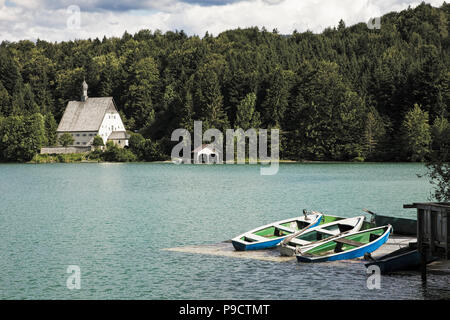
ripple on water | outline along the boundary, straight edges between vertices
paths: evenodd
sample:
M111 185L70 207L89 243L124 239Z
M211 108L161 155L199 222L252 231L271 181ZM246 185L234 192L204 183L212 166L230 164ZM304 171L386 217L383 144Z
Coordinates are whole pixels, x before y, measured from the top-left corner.
M258 166L178 166L163 164L55 164L51 165L0 165L0 299L110 299L392 299L433 299L450 296L448 278L430 275L427 286L423 287L418 274L382 277L381 290L367 290L364 264L349 265L281 263L163 251L162 248L218 243L259 225L297 215L305 208L348 217L361 214L361 208L399 216L406 216L412 212L401 208L404 203L426 201L430 190L428 181L418 179L416 174L425 172L422 164L282 164L276 176L260 176ZM67 265L80 265L82 277L82 290L66 289Z

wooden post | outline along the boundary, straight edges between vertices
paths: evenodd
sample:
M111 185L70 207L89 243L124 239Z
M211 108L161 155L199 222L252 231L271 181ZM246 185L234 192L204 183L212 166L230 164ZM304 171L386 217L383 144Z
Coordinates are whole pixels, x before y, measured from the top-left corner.
M423 282L427 282L426 271L426 257L425 250L424 241L423 237L424 225L426 210L417 208L417 229L418 243L418 247L420 254L420 258L421 256L420 262L421 278Z
M448 229L449 223L448 219L449 211L445 210L443 210L443 223L444 233L445 247L445 251L446 259L450 259L449 244L449 231Z
M420 265L421 273L421 278L423 282L426 282L427 280L427 264L426 253L423 251L421 253L421 267ZM423 248L421 249L423 250Z

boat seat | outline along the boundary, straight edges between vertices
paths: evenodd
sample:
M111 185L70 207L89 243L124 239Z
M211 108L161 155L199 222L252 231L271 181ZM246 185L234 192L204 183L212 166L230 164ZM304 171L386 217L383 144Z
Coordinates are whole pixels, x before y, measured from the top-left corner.
M337 242L339 244L345 244L357 247L364 245L364 243L347 239L343 238L339 238L341 239L335 239L334 242Z
M290 228L279 225L274 225L275 228L280 230L283 231L291 233L297 232L296 231Z
M301 245L301 246L311 243L308 241L302 240L300 239L294 238L292 239L288 242L296 245Z
M318 232L332 236L334 236L340 233L339 231L332 231L324 229L318 228L320 229L315 230Z
M255 241L266 241L269 239L258 235L252 234L245 234L244 237Z
M334 250L335 253L338 253L343 251L342 248L344 244L357 247L364 245L364 243L356 241L343 238L339 238L341 239L336 239L333 241L337 243L337 244Z

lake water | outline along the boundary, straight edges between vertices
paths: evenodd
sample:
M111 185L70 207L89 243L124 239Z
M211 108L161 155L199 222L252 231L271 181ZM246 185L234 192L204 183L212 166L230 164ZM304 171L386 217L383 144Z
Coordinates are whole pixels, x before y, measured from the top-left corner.
M416 177L427 169L421 164L372 164L368 163L340 164L281 164L277 175L261 176L257 165L181 165L143 164L0 164L0 299L425 299L450 298L449 277L429 275L427 287L423 287L418 274L382 277L380 290L367 290L365 267L361 262L343 268L332 263L318 264L280 263L164 251L163 248L218 243L262 224L299 215L304 208L348 217L362 214L361 208L396 216L415 216L415 210L402 209L403 204L428 200L432 188L426 179ZM69 290L66 286L68 265L78 265L81 270L81 290Z

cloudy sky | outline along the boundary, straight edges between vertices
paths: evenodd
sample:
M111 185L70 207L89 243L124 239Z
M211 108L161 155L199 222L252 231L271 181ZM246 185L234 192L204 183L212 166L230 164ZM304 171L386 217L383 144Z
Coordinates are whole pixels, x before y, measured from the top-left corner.
M207 30L211 34L216 35L222 31L239 27L265 26L268 31L277 28L281 33L288 34L294 30L320 32L328 26L336 26L341 17L349 25L360 22L366 22L372 17L376 17L391 11L397 11L418 5L421 1L395 0L142 0L126 0L122 1L102 0L59 0L0 0L0 42L4 40L15 41L23 39L35 40L39 38L51 41L58 41L109 36L120 36L126 31L133 33L141 29L159 30L183 30L190 35L196 34L203 36ZM426 0L434 6L440 6L444 0Z

